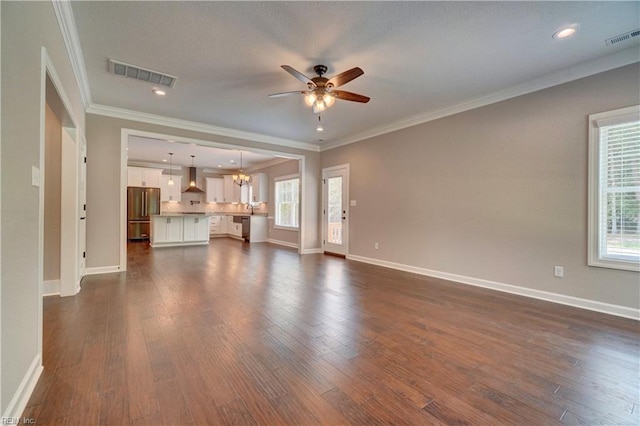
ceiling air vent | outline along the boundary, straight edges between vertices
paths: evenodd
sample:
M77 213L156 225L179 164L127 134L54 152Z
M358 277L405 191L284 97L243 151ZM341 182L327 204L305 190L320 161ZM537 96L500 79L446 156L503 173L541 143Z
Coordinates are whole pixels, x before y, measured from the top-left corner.
M636 37L640 36L640 28L619 35L605 40L606 45L609 46L625 41L629 40Z
M109 64L110 72L115 75L131 78L170 88L174 87L177 77L164 73L147 69L124 63L112 60L109 60Z

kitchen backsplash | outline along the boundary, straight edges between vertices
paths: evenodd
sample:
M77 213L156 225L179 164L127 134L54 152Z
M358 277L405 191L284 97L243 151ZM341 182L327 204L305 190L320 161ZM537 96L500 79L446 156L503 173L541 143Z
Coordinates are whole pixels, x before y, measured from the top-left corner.
M251 208L247 208L247 204L215 203L207 203L203 200L203 196L199 194L182 193L182 201L178 202L161 202L161 213L178 212L195 212L214 213L218 212L229 213L240 213L249 212ZM254 213L262 213L266 214L268 211L268 203L253 204Z

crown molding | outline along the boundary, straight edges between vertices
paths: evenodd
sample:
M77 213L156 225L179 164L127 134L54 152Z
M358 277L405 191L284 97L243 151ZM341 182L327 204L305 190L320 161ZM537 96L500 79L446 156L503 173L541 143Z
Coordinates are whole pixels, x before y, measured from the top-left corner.
M52 4L70 61L79 89L84 108L86 109L92 104L90 89L80 43L71 6L71 2L67 0L51 0Z
M502 101L600 73L635 63L640 62L640 53L636 46L621 51L567 68L558 71L499 91L454 105L431 111L400 120L345 138L329 142L320 146L320 152L325 151L388 133L428 122Z
M319 152L320 148L316 145L297 141L234 129L205 124L196 122L173 118L103 105L91 104L86 111L88 113L122 119L141 122L192 131L215 135L247 140L309 151Z

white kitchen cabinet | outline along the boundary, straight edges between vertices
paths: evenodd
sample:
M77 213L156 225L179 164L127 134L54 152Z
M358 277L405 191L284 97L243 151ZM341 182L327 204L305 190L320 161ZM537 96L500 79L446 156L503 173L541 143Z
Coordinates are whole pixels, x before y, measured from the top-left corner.
M151 243L152 246L160 244L174 243L183 241L183 218L171 216L170 217L160 216L152 216Z
M258 173L251 176L251 202L262 203L268 202L268 174L264 173Z
M250 218L250 231L249 240L251 243L260 242L267 242L267 217L265 216L252 215Z
M210 219L210 235L213 236L224 235L228 233L228 227L227 216L212 216Z
M224 193L224 178L206 178L206 202L211 203L220 203L225 202Z
M187 216L183 218L184 229L183 232L183 242L205 241L209 241L209 217L193 217Z
M128 177L128 186L141 187L150 187L159 188L161 184L161 180L162 170L158 169L138 167L127 167Z
M171 176L162 174L160 178L160 189L161 201L164 202L172 201L177 202L181 201L181 182L182 176ZM174 184L172 185L168 185L171 178Z
M224 202L243 203L249 203L249 192L248 185L244 185L241 187L233 182L233 175L226 175L223 177L224 183L223 189L224 193Z

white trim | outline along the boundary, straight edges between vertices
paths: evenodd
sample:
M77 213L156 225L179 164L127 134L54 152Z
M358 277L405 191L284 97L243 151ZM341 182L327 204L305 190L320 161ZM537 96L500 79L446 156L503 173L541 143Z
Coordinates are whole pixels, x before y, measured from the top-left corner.
M121 163L120 174L120 241L119 260L120 264L118 268L119 271L127 271L127 192L128 180L127 157L128 138L133 132L125 128L121 128L120 165Z
M87 268L86 267L84 276L93 275L97 275L101 274L112 273L123 272L120 267L119 265L114 265L112 266L107 266L99 267Z
M635 63L640 61L637 46L616 53L560 70L532 80L495 92L476 98L467 100L448 107L441 108L383 125L361 133L326 143L320 146L321 152L413 126L492 104L558 85L603 72Z
M87 108L87 113L158 125L215 135L229 137L287 147L310 151L319 152L320 148L317 145L245 131L217 126L147 113L102 105L92 104Z
M301 209L302 201L302 182L301 175L298 173L292 174L275 177L273 178L274 184L274 198L273 202L274 206L274 214L273 218L274 224L274 229L292 231L297 231L299 232L302 221ZM299 209L298 226L291 226L277 225L276 221L278 212L277 197L276 185L277 183L295 179L299 179L298 196L298 203Z
M295 243L293 243L269 238L265 241L268 243L279 245L292 248L297 249L299 248L299 244Z
M322 248L312 248L310 249L305 249L301 250L300 254L320 254L324 253Z
M51 1L64 42L71 66L75 75L84 107L87 108L92 104L89 84L80 43L70 1L51 0Z
M370 264L389 268L447 280L469 285L491 289L503 292L551 302L617 316L636 320L640 320L640 309L636 309L602 302L538 290L472 277L438 271L392 262L377 259L354 255L347 255L346 259Z
M631 260L604 258L600 256L600 229L599 225L600 213L600 132L599 127L624 122L620 119L627 121L637 120L640 116L640 105L628 107L589 115L588 186L588 227L587 231L588 241L588 255L587 264L590 266L633 271L640 271L640 264Z
M4 412L1 419L14 418L22 419L22 415L33 392L40 376L43 370L41 355L37 353L30 366Z
M60 291L61 285L59 278L55 280L48 280L43 282L43 296L58 295L60 295Z
M300 200L301 205L300 208L301 220L305 211L302 202L304 192L303 187L303 179L305 168L305 155L289 153L226 143L215 142L178 136L157 133L128 128L121 128L120 165L120 186L121 190L120 205L120 263L117 270L110 270L96 273L119 272L126 271L127 265L127 210L126 206L127 200L127 153L128 140L130 136L139 136L149 138L173 140L177 142L194 144L225 149L237 149L241 147L246 150L257 153L272 155L299 161L299 177L301 181ZM302 226L302 220L300 222L299 234L300 242L306 226ZM85 276L90 274L89 270L101 269L99 268L88 268Z

